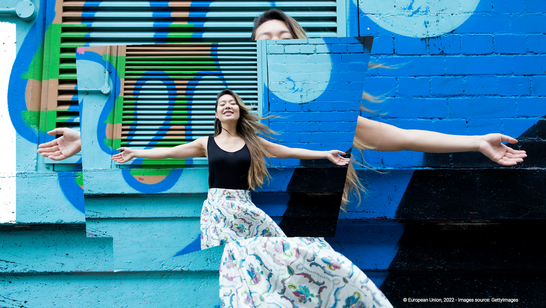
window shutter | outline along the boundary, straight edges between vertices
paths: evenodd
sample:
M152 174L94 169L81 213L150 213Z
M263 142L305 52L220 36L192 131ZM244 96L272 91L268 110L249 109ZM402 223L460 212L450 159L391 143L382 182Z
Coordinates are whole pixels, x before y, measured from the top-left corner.
M55 18L53 22L49 27L45 34L43 75L45 81L42 85L42 109L46 111L42 113L40 124L41 131L48 131L55 128L66 127L80 131L80 122L77 89L77 82L75 57L75 48L68 46L62 44L61 35L62 31L61 18ZM70 158L60 161L54 161L47 158L43 158L45 163L51 164L60 165L59 169L63 165L70 165L77 164L82 156L78 154ZM46 141L40 139L40 143ZM55 8L48 8L49 11Z
M108 1L78 1L64 0L62 16L63 22L63 38L82 44L88 43L117 44L136 44L194 42L202 39L209 41L242 40L249 39L253 24L253 19L271 7L277 7L296 19L308 32L311 37L344 36L344 1L321 0L311 1L231 1L227 0L207 1Z
M257 46L256 42L228 43L207 43L156 45L138 45L125 47L125 62L124 81L122 92L123 104L121 118L122 127L119 145L137 148L162 147L170 147L190 142L200 137L214 135L214 110L217 93L227 87L238 93L252 112L259 112ZM143 160L143 164L163 165L180 164L206 164L206 158L184 160Z

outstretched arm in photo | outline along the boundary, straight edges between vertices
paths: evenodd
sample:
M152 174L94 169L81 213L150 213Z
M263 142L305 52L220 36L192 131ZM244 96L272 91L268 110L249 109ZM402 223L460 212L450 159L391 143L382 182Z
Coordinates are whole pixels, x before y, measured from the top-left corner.
M270 155L275 158L283 158L310 159L327 159L336 165L343 166L349 163L350 159L340 155L347 155L343 152L338 150L322 151L317 151L298 148L292 148L277 144L266 140L262 138L260 138L265 148Z
M515 150L505 145L503 142L514 144L518 142L516 139L502 134L492 134L472 136L452 135L422 130L411 130L401 129L395 126L359 117L358 119L355 137L367 144L374 150L381 151L400 151L405 150L432 153L449 153L475 151L480 152L494 162L504 166L511 166L523 161L526 156L526 152L522 150Z
M207 137L201 137L194 141L186 144L180 145L170 148L139 149L135 149L124 147L116 149L122 153L111 156L113 160L119 163L124 163L134 158L163 159L169 158L182 159L192 158L206 156L206 143Z

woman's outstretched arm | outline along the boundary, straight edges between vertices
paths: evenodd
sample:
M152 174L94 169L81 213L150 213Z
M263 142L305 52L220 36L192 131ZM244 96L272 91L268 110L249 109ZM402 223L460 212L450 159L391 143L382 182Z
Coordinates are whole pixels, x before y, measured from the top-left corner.
M260 138L266 150L275 158L285 158L308 159L328 159L333 163L337 165L343 166L349 163L350 159L339 155L345 155L345 153L339 150L321 151L317 151L298 148L292 148L277 144L273 143L262 138Z
M194 141L183 145L179 145L171 148L159 148L139 150L123 147L116 149L122 153L111 156L113 160L119 163L124 163L136 157L140 158L159 159L171 158L182 159L200 157L206 155L206 147L207 137L201 137Z
M500 134L492 134L473 136L450 135L422 130L409 130L401 129L391 125L359 117L358 119L355 137L372 147L372 149L380 151L399 151L404 150L433 153L448 153L474 151L478 151L495 162L502 165L509 166L514 165L522 161L527 156L525 151L521 150L515 150L502 143L503 141L514 144L517 140L508 136Z

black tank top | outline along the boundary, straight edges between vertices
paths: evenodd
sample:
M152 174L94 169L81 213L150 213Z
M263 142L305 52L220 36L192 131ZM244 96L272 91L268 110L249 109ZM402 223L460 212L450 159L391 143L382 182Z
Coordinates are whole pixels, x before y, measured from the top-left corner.
M248 176L251 160L250 153L245 143L243 148L235 152L227 152L218 147L213 137L209 137L207 147L209 170L209 188L215 188L234 189L245 190L249 190Z

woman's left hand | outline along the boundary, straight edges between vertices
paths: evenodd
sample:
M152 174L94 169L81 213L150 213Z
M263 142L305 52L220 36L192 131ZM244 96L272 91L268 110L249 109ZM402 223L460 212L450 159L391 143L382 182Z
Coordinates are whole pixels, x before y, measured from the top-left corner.
M525 150L515 150L509 147L501 142L507 142L513 144L517 143L518 141L511 137L505 135L499 134L488 134L483 136L481 140L480 139L479 151L493 161L501 165L506 166L511 166L523 161L523 159L527 156Z
M328 152L327 159L329 160L333 163L337 165L342 166L346 165L350 162L350 158L346 158L339 155L345 155L347 154L343 152L338 150L332 150Z

